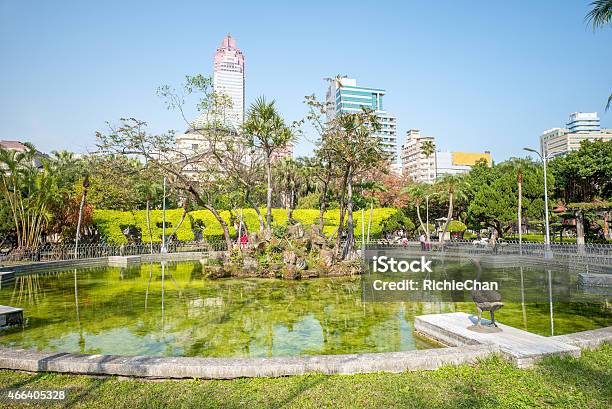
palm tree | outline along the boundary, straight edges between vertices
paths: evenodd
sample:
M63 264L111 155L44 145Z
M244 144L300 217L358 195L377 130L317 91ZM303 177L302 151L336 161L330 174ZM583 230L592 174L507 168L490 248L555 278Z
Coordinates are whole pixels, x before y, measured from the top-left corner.
M590 4L592 8L588 13L585 18L586 21L592 23L593 29L602 28L607 25L612 23L612 0L595 0ZM612 105L612 93L608 98L606 106L606 110L610 109Z
M87 194L90 183L89 182L89 176L85 174L82 184L83 189L81 201L79 208L79 211L76 231L75 242L75 250L74 255L76 260L78 257L78 248L80 237L80 232L82 220L84 206L86 201Z
M435 154L435 145L433 141L424 141L421 146L421 151L425 156L428 160L432 154ZM437 174L438 173L434 174L434 179L437 178ZM435 165L434 167L434 172L436 172Z
M530 167L533 167L533 163L528 160L517 158L512 158L506 162L516 174L517 180L517 195L518 199L517 210L517 223L519 239L519 247L522 252L522 202L523 197L522 192L524 175Z
M454 200L459 197L463 197L467 183L463 175L453 175L447 174L438 183L444 193L448 195L448 201L449 201L447 218L443 228L442 233L439 238L439 242L443 242L448 229L449 224L452 219L454 206Z
M430 186L425 184L412 184L402 190L402 193L407 193L413 201L416 208L417 215L421 228L423 232L428 232L429 229L426 228L423 222L422 218L420 214L420 206L422 203L430 188ZM429 238L426 239L429 241Z
M282 195L282 201L285 206L289 223L293 223L293 209L295 208L298 193L304 183L304 168L300 162L292 159L293 158L286 158L275 164L274 171L274 179L276 180Z
M48 160L41 160L39 165L35 148L28 144L28 149L22 152L7 150L0 148L0 191L8 205L10 215L14 224L18 248L29 249L37 246L41 236L50 222L52 215L50 208L52 204L58 202L62 196L58 186L56 173Z
M320 193L319 208L319 226L322 232L324 225L324 215L326 208L330 189L333 179L336 175L337 167L329 156L329 152L320 149L315 151L315 158L309 157L300 158L303 162L305 169L309 176L309 183L312 190Z
M260 150L263 154L265 159L265 163L267 184L267 204L266 218L267 228L271 230L272 213L271 215L272 199L272 164L274 153L286 147L296 138L291 128L287 126L275 107L275 101L267 102L264 97L259 97L251 106L247 114L247 119L243 125L243 129L249 145L253 148Z

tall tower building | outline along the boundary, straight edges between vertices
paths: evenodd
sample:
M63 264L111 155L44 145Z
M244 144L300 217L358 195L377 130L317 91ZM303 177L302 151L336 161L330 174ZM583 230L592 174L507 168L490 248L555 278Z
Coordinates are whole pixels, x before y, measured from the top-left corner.
M570 114L568 123L567 124L567 128L570 133L595 133L600 131L600 121L598 116L596 112L585 113L581 112L576 112L571 114Z
M328 120L341 113L355 113L360 112L362 107L368 108L373 110L378 118L381 128L375 134L381 141L385 151L392 155L392 163L397 162L397 125L396 118L386 112L383 108L383 98L386 90L358 86L355 79L348 78L332 79L326 95L326 100L328 104L326 113Z
M238 131L244 120L245 104L245 72L244 55L241 50L237 48L236 41L229 33L222 41L215 54L214 63L213 83L214 91L218 94L227 96L232 105L225 110L227 121Z

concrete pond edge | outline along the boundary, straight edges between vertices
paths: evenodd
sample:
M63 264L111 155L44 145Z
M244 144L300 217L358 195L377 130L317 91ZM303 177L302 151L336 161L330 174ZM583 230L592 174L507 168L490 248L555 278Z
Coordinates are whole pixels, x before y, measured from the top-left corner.
M380 372L396 373L417 370L434 370L447 365L472 364L493 354L504 356L504 352L498 346L489 344L449 346L444 348L395 352L267 358L216 358L131 356L76 354L57 352L42 352L30 350L0 347L0 369L7 369L31 372L52 372L91 375L108 375L147 378L172 379L190 378L213 379L228 379L248 377L275 377L319 373L329 375L340 374L347 375ZM0 271L12 271L17 274L27 274L35 271L108 265L109 257L92 259L66 260L18 265L3 267ZM598 329L553 337L551 339L584 349L596 348L604 343L612 343L612 327ZM187 252L162 255L141 255L141 262L158 261L178 261L197 260L205 256L204 252Z
M493 354L503 355L503 351L497 346L488 344L478 344L443 348L397 352L262 358L219 358L128 356L76 354L57 352L41 352L29 350L0 347L0 368L32 372L51 372L88 375L100 375L163 379L197 378L202 379L229 379L251 377L275 377L319 373L327 375L343 374L348 375L381 372L399 373L404 371L433 370L449 365L472 364ZM612 342L612 327L553 337L560 341L583 348L593 349L607 342Z

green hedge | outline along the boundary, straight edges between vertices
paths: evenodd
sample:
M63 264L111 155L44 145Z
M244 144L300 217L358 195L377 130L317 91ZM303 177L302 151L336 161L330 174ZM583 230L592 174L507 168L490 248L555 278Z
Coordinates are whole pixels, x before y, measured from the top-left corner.
M530 242L544 242L545 238L544 234L536 233L527 233L522 235L522 240ZM514 240L518 241L519 239L518 234L511 234L513 235L507 234L509 235L504 235L503 239L510 240ZM571 238L564 237L562 241L565 243L576 243L576 237L569 237ZM552 235L551 233L551 242L560 242L558 234Z
M467 229L466 225L460 221L456 220L451 220L448 227L448 230L453 233L463 232Z
M131 211L101 210L94 210L93 221L105 241L114 244L123 244L128 243L123 231L128 225L140 230L143 242L148 242L148 235L145 210ZM223 231L219 223L210 211L206 210L190 211L177 232L177 240L186 241L194 240L193 226L202 226L202 234L206 240L223 240ZM383 229L383 222L399 211L393 208L378 208L373 211L372 221L371 238L377 238L381 236ZM293 213L293 218L306 226L318 223L319 209L296 209ZM330 235L338 226L340 214L338 208L324 212L324 233ZM179 208L166 210L166 234L170 234L179 223L183 210ZM156 226L162 222L162 210L152 210L151 215L151 224L154 242L160 242L162 237L162 228ZM244 220L250 231L257 231L259 227L259 221L254 209L246 208L242 212ZM288 225L286 209L272 209L273 225ZM231 236L235 237L236 233L232 223L229 211L220 211L221 216L228 224ZM355 235L361 237L361 211L354 211ZM366 234L369 215L369 210L364 210ZM261 213L265 219L265 208L261 208Z

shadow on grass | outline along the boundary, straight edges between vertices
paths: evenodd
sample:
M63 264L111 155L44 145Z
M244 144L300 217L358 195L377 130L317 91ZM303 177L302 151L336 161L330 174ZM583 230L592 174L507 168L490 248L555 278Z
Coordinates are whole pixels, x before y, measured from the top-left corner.
M275 408L286 407L290 407L294 400L307 391L327 381L330 377L320 374L311 374L303 377L301 381L294 386L289 394L281 400L276 400L270 403L266 406Z
M520 369L498 360L487 360L473 373L462 378L459 383L452 388L452 398L436 407L447 408L537 407L570 407L574 406L612 407L612 374L609 357L599 351L595 356L588 351L583 351L583 358L553 356L543 359L530 369ZM612 346L603 346L612 352Z
M50 374L47 373L37 373L32 375L25 379L16 382L4 388L5 389L18 389L31 383L38 382L36 381L42 380Z
M612 402L612 373L610 365L612 362L594 360L590 355L591 351L583 351L583 356L579 359L571 357L550 357L543 360L539 363L537 370L544 376L548 378L548 382L559 387L561 389L575 388L580 390L586 395L596 400ZM601 347L612 351L612 344Z
M94 393L100 388L107 382L108 382L109 378L101 378L93 381L89 386L80 388L76 391L73 387L68 396L68 400L63 404L62 408L70 408L74 407L79 404L91 397L94 401L99 398Z

